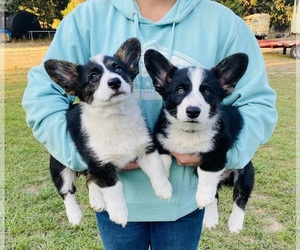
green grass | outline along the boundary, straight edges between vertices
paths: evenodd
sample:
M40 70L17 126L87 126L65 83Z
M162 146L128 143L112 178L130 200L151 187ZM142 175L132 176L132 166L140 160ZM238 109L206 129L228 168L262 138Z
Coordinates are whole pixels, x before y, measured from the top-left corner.
M35 140L25 122L25 115L21 105L21 100L26 84L26 76L29 68L39 63L48 45L43 44L37 45L29 43L22 44L9 44L5 52L5 181L5 249L101 249L94 213L89 207L87 191L85 187L84 178L80 178L78 185L78 199L83 211L84 217L83 223L77 227L69 226L62 202L51 181L48 166L49 157L44 147ZM201 249L222 249L227 250L254 249L287 250L296 248L295 208L296 188L295 132L296 124L295 111L296 107L295 62L288 55L270 54L264 54L271 84L278 94L278 101L279 121L274 134L269 143L261 147L254 158L254 162L256 173L256 182L252 197L246 210L245 225L244 230L238 235L230 234L227 228L227 221L230 215L232 190L228 188L221 189L220 198L220 222L217 228L213 230L204 230L200 243Z

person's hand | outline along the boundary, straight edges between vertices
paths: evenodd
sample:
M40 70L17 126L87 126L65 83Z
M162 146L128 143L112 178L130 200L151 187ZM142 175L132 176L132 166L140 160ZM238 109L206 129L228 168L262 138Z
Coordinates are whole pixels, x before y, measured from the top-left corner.
M201 162L201 158L196 154L182 154L175 152L171 152L172 155L176 158L178 165L182 166L186 166L197 167L199 166Z
M134 169L138 169L141 167L137 164L138 163L134 161L129 163L121 170L125 171L134 170Z
M171 152L172 155L176 158L178 165L182 166L186 166L197 167L200 165L201 161L199 155L195 154L182 154L175 152ZM129 163L121 170L126 171L128 171L138 169L141 167L137 164L138 163L134 161Z

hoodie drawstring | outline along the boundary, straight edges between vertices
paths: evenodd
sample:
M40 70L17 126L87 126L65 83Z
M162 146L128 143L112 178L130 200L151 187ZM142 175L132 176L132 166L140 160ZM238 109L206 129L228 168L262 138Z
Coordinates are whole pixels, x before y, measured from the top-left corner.
M137 76L137 96L139 105L141 105L141 96L140 85L142 82L142 78L141 73L142 75L140 68L141 70L141 59L139 62L139 74ZM138 14L136 13L134 13L133 16L135 27L135 37L139 39L139 25Z
M133 16L135 27L135 37L138 38L139 29L139 25L138 14L136 13L134 13Z
M174 41L175 27L176 23L174 22L173 22L171 34L169 46L167 56L167 58L170 62L171 60L172 54Z
M167 58L170 62L171 60L173 49L175 32L175 27L176 23L174 22L173 21L171 32L170 40L168 48L167 57ZM139 23L139 18L138 13L134 12L133 14L133 18L135 26L135 37L139 39L139 34L140 30ZM141 96L140 85L142 82L142 73L140 69L140 72L137 77L137 95L139 104L141 104ZM141 59L139 63L139 67L141 70Z

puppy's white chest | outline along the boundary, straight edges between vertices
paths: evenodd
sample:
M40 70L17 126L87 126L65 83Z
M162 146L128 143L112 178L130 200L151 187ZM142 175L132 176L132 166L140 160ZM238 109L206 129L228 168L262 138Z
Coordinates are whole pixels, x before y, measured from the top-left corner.
M150 137L144 121L139 111L135 112L134 106L132 112L125 114L116 114L107 116L103 115L97 117L89 116L84 116L83 123L84 131L87 135L88 139L88 145L96 155L99 160L105 163L110 162L120 167L126 165L129 161L133 160L144 152L145 148L150 141Z
M181 129L172 126L167 129L167 138L160 134L158 138L164 147L170 151L174 151L180 153L192 154L193 153L205 153L210 151L214 149L214 137L216 133L213 129L209 129L201 131L185 131Z

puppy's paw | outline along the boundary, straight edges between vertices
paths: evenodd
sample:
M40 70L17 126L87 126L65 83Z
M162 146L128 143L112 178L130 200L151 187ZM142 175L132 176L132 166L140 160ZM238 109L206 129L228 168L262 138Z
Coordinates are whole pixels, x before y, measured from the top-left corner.
M123 195L123 186L122 184L119 180L115 185L110 187L104 188L101 189L106 206L106 211L108 212L110 220L125 227L127 223L128 217L128 211L127 207L126 202Z
M74 194L67 194L64 199L64 202L69 223L75 226L80 224L82 217L81 210L77 202Z
M123 204L111 204L107 206L107 211L109 215L110 220L114 222L123 226L124 227L126 226L128 219L128 213L127 206Z
M169 181L161 181L163 182L158 182L152 183L152 185L156 195L161 198L166 199L170 199L172 195L172 187Z
M218 224L218 218L214 217L207 219L203 221L203 227L209 229L215 228Z
M220 177L224 171L224 169L221 170L217 172L212 172L201 170L199 166L197 169L198 177L198 185L196 195L196 201L200 209L206 207L214 202L216 193L217 191L218 184L220 180Z
M89 199L91 207L96 211L100 212L104 210L105 208L105 204L103 200L101 191L100 187L92 182L91 182L88 187L89 189Z
M237 218L235 218L231 216L230 217L230 218L228 222L228 227L230 232L232 233L236 233L238 234L243 228L243 221L241 221Z
M232 212L229 219L228 224L228 225L230 232L235 233L239 233L243 228L244 218L244 214L245 214L244 210L237 206L236 203L234 203Z
M219 221L219 217L217 207L217 200L215 197L215 201L210 205L209 205L205 208L205 212L203 222L203 227L210 229L215 228L217 226Z
M199 208L202 209L206 207L214 202L215 198L216 191L214 190L203 188L198 188L196 195L196 201Z
M78 207L74 207L70 209L67 209L66 211L68 218L69 223L73 225L74 226L75 226L79 225L82 219L82 216L81 211L79 207L78 205Z

